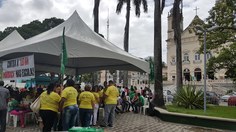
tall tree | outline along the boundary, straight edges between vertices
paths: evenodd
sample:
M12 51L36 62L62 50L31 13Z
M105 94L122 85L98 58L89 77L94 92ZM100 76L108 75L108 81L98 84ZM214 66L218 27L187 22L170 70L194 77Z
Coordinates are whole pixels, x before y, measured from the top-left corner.
M94 32L95 32L100 35L99 32L99 10L100 0L94 0L94 6L93 10L94 20ZM98 78L99 73L97 72L93 72L92 80L93 84L93 85L98 83L98 80L99 76Z
M5 28L5 29L2 33L0 30L0 40L2 40L3 39L13 31L16 30L20 33L23 38L27 39L39 34L48 30L54 27L55 27L65 21L62 19L57 18L53 17L53 18L46 19L41 23L40 21L36 20L33 21L27 24L22 25L21 27L9 27Z
M129 50L129 31L130 17L131 1L132 0L118 0L117 8L116 9L116 13L119 14L121 13L122 8L125 2L127 4L126 9L126 20L124 36L124 50L128 52ZM133 0L133 4L135 8L135 15L138 17L140 17L141 12L140 10L140 6L143 5L144 12L147 13L148 9L147 0Z
M132 0L118 0L117 8L116 9L116 13L119 14L121 13L122 8L125 2L127 4L126 9L126 20L124 36L124 49L127 53L129 50L129 31L130 17L131 1ZM133 4L135 8L135 15L138 17L140 17L141 12L140 10L140 6L143 5L144 12L146 13L148 10L147 0L133 0ZM123 84L124 86L128 86L128 72L126 71L124 71L124 77Z
M182 87L183 83L182 78L182 50L181 35L182 31L181 27L182 15L182 9L180 10L180 5L182 5L182 1L183 0L176 0L174 1L173 10L173 19L172 23L173 27L172 27L174 30L174 39L176 47L176 66L177 82L177 90ZM182 6L181 7L182 8Z
M155 4L154 15L154 68L155 66L154 71L155 84L154 87L154 99L152 100L152 104L155 106L164 107L163 91L163 87L162 70L162 40L161 27L162 29L161 22L161 17L165 4L165 0L154 0Z
M97 33L99 33L99 10L100 0L94 0L94 6L93 10L94 20L94 31Z
M206 22L207 23L200 25L206 29L216 26L220 28L210 31L207 32L206 43L207 50L208 52L212 52L212 50L217 53L217 56L214 56L208 61L207 70L210 73L219 71L221 69L225 69L226 71L226 77L231 78L235 81L236 81L236 56L236 24L236 0L218 0L215 5L209 12L209 16L206 20ZM203 37L203 34L199 34L200 41ZM200 50L202 53L203 49L203 41Z

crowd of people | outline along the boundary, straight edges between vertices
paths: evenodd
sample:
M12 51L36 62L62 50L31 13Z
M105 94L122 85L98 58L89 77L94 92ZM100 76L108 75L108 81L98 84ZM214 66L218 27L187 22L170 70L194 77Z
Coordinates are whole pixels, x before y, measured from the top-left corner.
M54 83L50 83L47 87L45 91L42 89L37 90L36 98L38 95L40 99L40 109L38 115L42 118L43 128L42 128L45 132L53 130L56 131L68 131L71 127L76 126L86 127L99 125L102 127L113 127L115 114L123 113L133 111L134 113L138 113L141 106L145 105L145 97L151 98L152 96L150 89L146 88L139 90L135 87L131 86L131 88L115 86L112 80L107 83L106 80L103 85L96 85L92 87L91 85L85 85L84 90L81 90L80 84L76 83L71 79L68 79L65 86L58 84ZM0 100L0 114L1 132L5 130L6 122L5 113L9 112L20 116L20 123L21 127L24 127L24 114L30 111L29 106L20 104L22 98L19 98L19 93L17 94L5 88L3 88L4 82L0 81ZM104 108L104 116L101 123L98 125L99 108ZM10 100L10 95L13 97Z

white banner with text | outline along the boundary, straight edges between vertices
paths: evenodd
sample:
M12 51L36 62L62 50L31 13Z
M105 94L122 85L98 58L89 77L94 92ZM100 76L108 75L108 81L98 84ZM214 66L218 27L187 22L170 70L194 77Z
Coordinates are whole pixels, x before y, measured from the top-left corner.
M26 79L35 78L35 72L34 59L34 55L29 55L31 56L27 56L13 59L4 61L2 63L2 71L3 69L2 75L2 79L5 80L11 80L22 79Z

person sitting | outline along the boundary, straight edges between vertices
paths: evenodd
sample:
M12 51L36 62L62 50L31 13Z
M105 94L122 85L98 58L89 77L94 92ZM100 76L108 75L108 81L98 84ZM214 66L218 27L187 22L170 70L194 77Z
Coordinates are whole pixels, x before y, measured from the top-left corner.
M136 93L134 97L133 97L131 101L132 111L135 112L135 105L138 101L138 94Z
M133 112L138 113L139 112L139 108L142 106L144 106L144 97L139 93L137 94L138 98L138 102L137 100L134 105L135 109L135 111Z
M123 93L122 91L121 97L122 101L121 106L122 104L122 111L125 112L129 111L130 107L130 105L129 101L128 101L126 96L124 91Z
M19 116L20 120L20 124L23 129L25 126L24 122L25 114L28 112L30 112L29 108L27 111L27 107L29 106L22 104L20 104L21 100L21 97L18 95L17 95L13 97L8 104L9 107L8 110L11 115L15 115Z

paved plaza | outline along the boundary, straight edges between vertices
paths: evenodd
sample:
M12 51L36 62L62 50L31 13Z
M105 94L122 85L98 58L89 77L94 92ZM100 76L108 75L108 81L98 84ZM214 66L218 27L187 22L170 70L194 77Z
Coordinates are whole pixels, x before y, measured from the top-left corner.
M111 128L109 127L105 128L105 132L226 132L226 130L213 129L200 127L187 125L174 123L165 122L156 117L152 117L139 114L135 114L131 112L128 113L120 114L116 116L116 120L114 125L115 126ZM17 128L10 126L7 127L7 132L40 132L40 130L38 126L36 125L31 125L26 125L26 127L24 128L17 127Z

